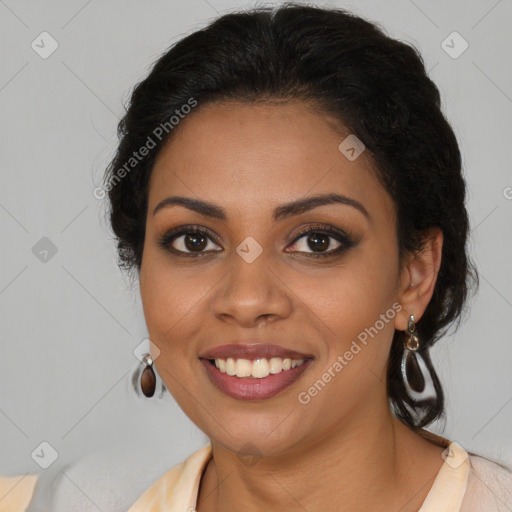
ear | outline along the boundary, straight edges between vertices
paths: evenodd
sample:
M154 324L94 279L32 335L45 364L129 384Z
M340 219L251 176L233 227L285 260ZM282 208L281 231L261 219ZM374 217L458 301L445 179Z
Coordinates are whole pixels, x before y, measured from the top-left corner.
M395 318L395 329L405 331L411 314L415 317L416 322L421 318L433 294L442 258L443 232L437 227L426 230L423 235L424 247L420 252L409 254L408 260L401 273L398 300L403 308Z

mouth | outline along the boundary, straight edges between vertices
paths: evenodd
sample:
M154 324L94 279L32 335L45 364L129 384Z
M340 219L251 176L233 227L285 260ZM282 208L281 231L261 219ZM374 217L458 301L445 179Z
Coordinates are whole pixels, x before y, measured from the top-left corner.
M239 344L232 344L218 347L202 354L199 358L204 367L211 382L222 392L236 399L249 400L261 400L270 398L280 393L293 384L311 364L313 360L313 356L274 345L253 344L249 345Z

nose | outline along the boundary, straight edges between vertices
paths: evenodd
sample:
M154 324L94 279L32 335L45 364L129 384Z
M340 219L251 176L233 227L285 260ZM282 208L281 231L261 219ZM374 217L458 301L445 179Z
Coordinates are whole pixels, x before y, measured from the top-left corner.
M253 262L249 263L235 253L232 259L232 266L211 299L210 309L216 317L224 321L247 327L253 327L259 324L286 318L292 313L292 302L289 295L289 290L277 273L271 266L263 253Z

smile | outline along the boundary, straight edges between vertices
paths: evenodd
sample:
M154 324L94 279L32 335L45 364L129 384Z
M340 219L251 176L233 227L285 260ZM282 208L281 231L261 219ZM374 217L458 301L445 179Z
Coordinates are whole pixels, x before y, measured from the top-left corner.
M252 361L248 359L236 359L232 358L224 359L217 359L213 360L215 365L222 373L226 373L231 376L244 377L264 378L271 374L277 374L294 368L303 364L306 359L295 359L274 357L269 360L266 358L260 358Z
M247 400L261 400L270 398L280 393L293 384L311 364L312 358L298 359L271 357L273 358L241 359L228 358L200 359L210 379L219 390L233 398Z

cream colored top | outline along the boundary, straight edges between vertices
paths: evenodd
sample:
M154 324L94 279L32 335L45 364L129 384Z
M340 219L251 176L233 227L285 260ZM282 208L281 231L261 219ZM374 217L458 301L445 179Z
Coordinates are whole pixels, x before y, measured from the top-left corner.
M423 504L418 512L512 512L512 472L503 466L476 455L470 455L456 443L451 443L443 464ZM209 444L188 457L185 461L175 466L164 474L140 496L126 512L189 512L195 509L201 477L213 453ZM25 512L32 498L38 475L24 475L15 477L0 477L0 512Z

